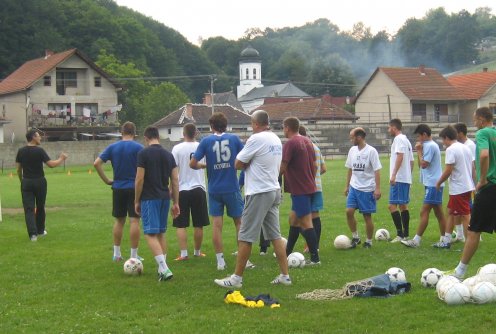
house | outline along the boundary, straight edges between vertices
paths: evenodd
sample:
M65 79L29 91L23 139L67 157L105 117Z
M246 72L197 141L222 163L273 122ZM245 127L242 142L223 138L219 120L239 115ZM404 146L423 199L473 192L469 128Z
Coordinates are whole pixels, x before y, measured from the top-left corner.
M496 71L489 71L485 67L482 72L457 75L452 75L446 78L450 84L460 90L465 98L465 100L460 103L460 114L465 116L460 120L468 124L472 124L472 114L478 107L487 106L496 114Z
M212 104L212 95L213 97L213 101L214 105L225 105L223 104L229 105L239 110L243 111L243 108L232 91L228 91L230 92L215 93L213 94L209 93L205 93L203 100L203 104L210 105Z
M467 115L461 112L459 105L466 99L460 90L449 83L436 69L420 66L416 68L404 68L382 67L377 68L356 97L355 106L355 115L359 117L362 122L386 122L393 118L398 118L407 122L427 122L431 121L456 122L465 120Z
M260 106L254 110L265 110L269 115L271 123L276 127L279 127L283 120L287 117L294 116L304 123L323 123L346 122L350 123L356 120L358 118L342 108L330 103L325 96L321 98L301 99L298 101L275 103L270 103Z
M190 123L194 123L200 133L205 134L210 133L209 119L213 112L222 112L227 117L228 123L227 131L231 132L242 131L251 131L251 117L244 112L229 105L213 105L201 104L186 103L185 105L153 124L159 129L160 138L172 141L178 141L182 139L182 129L185 124Z
M241 51L239 62L240 83L237 88L237 97L242 106L244 111L250 113L258 107L265 103L265 99L273 97L298 98L309 98L310 96L290 82L281 84L266 86L262 85L261 59L258 51L249 45L248 47Z
M11 74L0 83L0 105L6 117L13 121L5 126L4 136L10 138L14 136L17 141L22 141L28 128L37 127L49 140L66 139L72 139L83 133L93 133L114 132L118 127L117 113L120 109L117 99L117 92L122 88L86 56L77 49L71 49L57 54L47 50L44 57L28 61Z

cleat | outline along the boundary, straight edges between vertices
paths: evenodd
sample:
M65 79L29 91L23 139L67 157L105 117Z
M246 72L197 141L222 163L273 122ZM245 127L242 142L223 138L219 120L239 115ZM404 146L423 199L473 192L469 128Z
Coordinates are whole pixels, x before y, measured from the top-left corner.
M230 254L233 256L237 256L238 252L239 251L236 251Z
M196 254L193 256L198 257L206 257L206 254L201 252L199 253L201 254L196 255Z
M284 275L280 274L273 280L269 283L276 285L285 285L287 286L292 284L291 278L288 277L286 278L282 276Z
M226 264L220 265L222 264L217 264L217 270L222 271L226 269L227 267L227 265Z
M361 239L359 238L352 238L351 243L351 247L349 248L356 248L357 245L361 244Z
M247 260L247 262L245 266L246 269L254 269L255 267L255 265L249 260Z
M465 275L457 275L456 273L456 269L451 269L453 270L450 270L442 272L443 275L446 276L452 276L460 280L463 280L464 276Z
M158 281L165 281L169 280L173 278L173 274L170 269L167 269L167 270L163 272L158 274L159 278L158 277Z
M267 252L265 252L261 251L260 254L260 256L264 256L267 255Z
M393 243L397 243L403 241L401 240L405 240L406 239L399 236L397 236L389 242Z
M30 239L32 242L36 242L37 240L37 236L36 235L32 235L30 238Z
M225 288L238 288L238 289L242 287L242 281L238 282L234 281L232 277L233 276L229 276L223 279L215 279L214 282L218 285Z
M363 247L364 248L370 249L372 247L372 243L370 242L364 242Z
M413 248L417 248L419 247L419 243L415 242L412 238L411 240L403 240L399 241L402 242L400 243L408 247Z
M113 261L115 262L119 262L123 261L123 260L122 256L113 256Z
M320 266L321 264L321 262L319 261L315 262L310 260L306 260L305 262L305 266Z
M432 245L432 247L440 249L448 249L450 248L450 244L449 243L445 243L441 241L438 242Z
M175 258L175 261L185 261L189 259L189 257L187 256L177 256L179 257Z
M48 234L46 230L45 229L43 233L39 233L38 236L39 237L44 237Z

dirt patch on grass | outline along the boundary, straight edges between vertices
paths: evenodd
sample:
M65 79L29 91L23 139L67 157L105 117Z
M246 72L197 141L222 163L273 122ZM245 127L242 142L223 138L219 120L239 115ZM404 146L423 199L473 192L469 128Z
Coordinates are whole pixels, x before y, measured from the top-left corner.
M19 214L24 213L24 209L22 208L2 208L2 213L5 214ZM45 211L48 212L55 212L64 209L63 207L45 207Z

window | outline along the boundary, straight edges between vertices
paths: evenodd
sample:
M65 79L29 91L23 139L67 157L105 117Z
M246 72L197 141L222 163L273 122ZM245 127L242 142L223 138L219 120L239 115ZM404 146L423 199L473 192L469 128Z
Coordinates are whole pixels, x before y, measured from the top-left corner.
M44 86L51 86L51 76L44 76L43 80L44 84Z
M168 131L169 136L172 132L170 127L168 130Z
M254 67L253 72L253 79L256 79L257 77L256 70Z
M426 104L412 104L412 111L413 121L425 121L426 119Z
M101 77L94 77L94 86L97 87L101 87Z
M65 91L66 87L72 87L77 88L77 75L76 71L57 71L56 76L57 87L57 91L58 95L65 95Z
M75 108L76 106L76 110L75 115L77 116L81 116L85 117L96 116L98 113L98 104L96 103L76 103Z
M435 114L434 112L435 120L436 121L440 121L440 120L445 122L448 121L448 105L446 104L435 104L434 106Z
M247 79L248 81L249 77L249 70L247 67L246 71L246 75L245 79Z

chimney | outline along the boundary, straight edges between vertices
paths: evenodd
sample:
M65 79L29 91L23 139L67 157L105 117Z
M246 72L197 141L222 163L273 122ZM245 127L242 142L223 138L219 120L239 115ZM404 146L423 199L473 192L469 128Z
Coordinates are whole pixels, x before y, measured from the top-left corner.
M211 105L212 103L212 94L210 93L205 93L203 101L205 105Z
M485 73L488 72L488 67L485 67L481 70Z
M422 64L420 65L419 66L419 71L421 75L425 75L426 74L425 71L425 66L426 65Z
M45 49L45 59L46 59L54 54L55 53L51 50L47 49Z
M191 119L189 120L193 120L194 119L192 114L193 108L192 103L186 103L186 110L185 114L186 118Z

